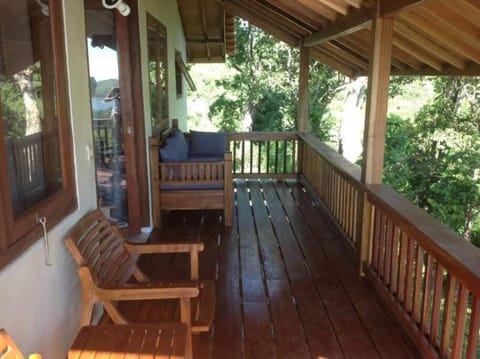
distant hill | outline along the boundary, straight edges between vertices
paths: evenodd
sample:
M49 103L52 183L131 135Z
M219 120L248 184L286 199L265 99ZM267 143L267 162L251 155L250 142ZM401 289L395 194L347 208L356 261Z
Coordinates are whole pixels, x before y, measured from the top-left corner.
M92 85L91 83L92 89L92 97L104 98L109 92L113 87L117 87L119 86L118 81L118 79L110 79L98 81L95 81L95 79L91 79Z

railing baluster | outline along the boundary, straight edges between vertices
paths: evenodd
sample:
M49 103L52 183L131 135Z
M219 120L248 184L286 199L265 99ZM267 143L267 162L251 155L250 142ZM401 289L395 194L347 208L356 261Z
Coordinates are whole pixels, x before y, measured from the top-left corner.
M416 323L420 323L420 312L423 290L422 292L423 275L423 271L424 265L423 260L424 252L420 245L417 242L416 248L415 271L415 281L413 297L413 303L412 318Z
M478 297L474 297L472 302L472 309L470 317L470 322L468 340L467 344L466 359L473 359L477 358L477 348L479 340L480 322L480 300Z
M424 277L424 286L423 293L424 297L423 298L421 318L421 326L423 334L428 334L429 325L429 315L431 308L431 304L433 277L433 258L427 254L427 259Z
M430 340L435 346L439 346L439 334L438 329L439 329L441 302L443 295L443 284L444 280L443 275L444 270L442 265L438 261L436 265L435 278L432 307L431 325L430 334Z
M274 172L277 173L278 173L279 157L279 142L277 139L275 142L275 151Z
M298 171L296 159L297 157L297 152L296 154L297 148L297 142L296 140L292 140L290 141L292 149L291 154L291 167L290 172L297 173Z
M241 149L241 155L242 153L241 160L241 173L244 174L245 172L245 140L242 140L241 143L242 144Z
M237 141L233 141L232 146L233 144L233 171L235 175L237 172Z
M400 234L400 229L396 224L394 227L392 246L391 260L392 262L391 267L390 286L392 294L398 293L398 270L400 254L399 242Z
M258 163L258 173L261 174L262 172L262 155L261 157L262 151L262 142L260 141L258 141L258 155L257 159Z
M251 175L253 172L253 157L254 159L253 152L254 143L253 141L249 141L250 151L250 167L249 171Z
M267 169L266 173L270 173L270 142L271 141L267 140L266 145L266 157Z
M375 270L378 270L379 256L380 239L381 225L382 218L381 217L381 212L375 208L374 209L374 233L372 247L372 265Z
M469 292L464 285L460 283L458 293L456 306L457 308L455 318L455 323L451 356L453 358L460 358L462 353L467 313L467 304Z
M385 253L385 267L384 282L387 287L390 287L391 281L390 283L391 275L391 269L393 242L393 234L394 224L392 221L388 221L386 231L386 237L385 246L386 244Z
M405 299L406 278L406 274L408 250L408 242L409 244L408 238L405 233L402 232L400 235L400 244L399 267L399 272L398 283L397 298L400 303L404 303Z
M378 258L379 264L378 262L379 274L380 277L383 281L385 274L385 252L386 246L385 248L386 238L386 228L388 219L387 218L383 212L382 214L382 218L380 230L380 234L379 253Z
M448 272L447 283L447 290L444 305L442 326L442 330L440 346L440 352L443 357L449 356L450 343L451 335L451 327L453 311L455 294L456 290L456 281L454 277Z
M414 271L413 266L416 247L415 249L415 242L409 237L407 237L408 245L408 253L406 267L405 293L404 307L406 312L408 313L412 311L413 303L412 304L413 284L413 275Z

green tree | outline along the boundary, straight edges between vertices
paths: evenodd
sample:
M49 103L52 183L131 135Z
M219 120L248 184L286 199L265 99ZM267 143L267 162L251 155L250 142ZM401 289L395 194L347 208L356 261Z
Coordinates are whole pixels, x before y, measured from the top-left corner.
M436 96L432 102L424 106L417 114L413 124L397 118L390 118L387 127L385 167L384 181L467 239L478 244L479 240L480 186L479 180L480 166L480 80L475 78L437 78L429 80L434 82Z
M236 55L227 58L227 67L235 70L234 74L217 82L217 86L223 88L224 92L210 105L210 116L216 123L219 128L232 131L290 131L296 128L298 96L299 50L287 45L246 22L240 20L236 21L237 46ZM336 89L345 82L345 78L331 69L312 60L310 66L309 97L309 114L311 121L312 132L321 138L327 138L333 125L329 119L327 107L335 93Z

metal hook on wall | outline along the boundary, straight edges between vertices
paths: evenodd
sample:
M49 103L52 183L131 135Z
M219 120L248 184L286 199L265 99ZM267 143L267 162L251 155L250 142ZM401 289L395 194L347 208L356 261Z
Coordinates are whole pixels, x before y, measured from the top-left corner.
M45 260L45 265L49 266L53 265L52 264L50 260L49 246L47 230L46 225L47 220L46 217L40 217L38 218L38 222L41 226L42 225L44 233L44 240Z

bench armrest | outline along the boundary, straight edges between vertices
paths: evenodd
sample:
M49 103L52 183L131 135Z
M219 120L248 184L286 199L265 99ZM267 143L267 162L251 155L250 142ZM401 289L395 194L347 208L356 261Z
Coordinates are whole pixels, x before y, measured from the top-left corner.
M199 276L199 252L204 251L204 243L200 241L187 242L178 242L151 243L143 244L145 243L136 244L138 243L125 242L125 247L131 254L150 254L173 253L190 253L190 280L198 280Z
M128 251L133 254L149 254L172 253L187 253L195 251L200 252L204 250L204 243L201 241L170 242L160 243L134 243L126 241L125 246Z

